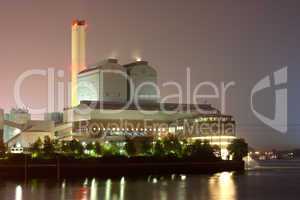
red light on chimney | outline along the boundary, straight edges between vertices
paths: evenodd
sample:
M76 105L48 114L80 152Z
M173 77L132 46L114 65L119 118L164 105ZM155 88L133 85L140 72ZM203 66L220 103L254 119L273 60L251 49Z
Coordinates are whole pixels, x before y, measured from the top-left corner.
M75 19L74 21L73 19L72 25L75 26L85 26L86 25L86 21L85 20L81 20Z

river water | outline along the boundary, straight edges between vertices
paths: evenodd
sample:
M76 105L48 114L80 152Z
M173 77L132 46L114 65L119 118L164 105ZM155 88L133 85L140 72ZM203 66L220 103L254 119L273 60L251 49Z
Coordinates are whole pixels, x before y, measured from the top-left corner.
M270 161L268 162L261 162L251 169L242 174L238 174L229 172L225 172L208 175L182 175L152 176L136 178L125 178L125 177L114 179L89 178L83 179L70 179L58 181L54 180L45 180L39 179L29 180L26 184L24 181L8 180L1 180L0 185L0 200L22 200L26 199L31 200L65 200L69 199L86 200L95 200L97 199L110 200L186 200L202 199L204 200L233 200L237 199L248 200L255 200L259 199L264 200L300 199L300 161Z

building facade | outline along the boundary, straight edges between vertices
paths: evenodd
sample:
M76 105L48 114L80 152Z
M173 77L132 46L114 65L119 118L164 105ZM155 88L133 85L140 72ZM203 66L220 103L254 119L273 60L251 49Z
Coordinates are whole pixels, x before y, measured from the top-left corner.
M23 125L21 124L26 124L31 120L31 116L27 109L12 108L9 113L4 114L4 120L8 122L10 122L10 124L6 123L6 125L4 125L4 140L6 141L13 137L21 132L21 130L17 127L13 125L13 123L16 124Z
M100 63L93 66L91 66L87 69L82 71L78 74L78 101L90 101L113 102L118 102L122 103L130 101L147 102L157 102L159 98L157 90L157 71L145 61L139 61L124 65L120 65L116 59L108 59Z
M149 103L150 102L158 102L160 97L159 97L157 89L157 73L155 69L148 64L148 62L144 61L137 61L139 62L134 62L123 66L126 68L127 74L129 79L127 85L128 89L128 93L127 100L130 101L131 99L135 100L139 102Z
M79 102L84 100L97 101L122 102L126 102L127 98L127 78L126 69L121 65L120 65L116 59L108 59L94 66L92 66L85 70L81 71L78 75L78 100Z
M72 135L69 137L61 137L62 140L70 140L75 139L86 142L95 141L104 142L108 141L121 142L129 138L133 139L142 137L155 140L171 135L191 142L197 140L208 141L211 145L215 145L221 147L221 154L224 159L228 153L226 148L236 137L236 126L234 118L229 115L223 115L215 108L208 104L203 104L195 105L191 104L159 103L143 103L138 106L131 104L111 102L87 101L82 101L78 107L67 109L64 111L70 115L65 115L66 122L72 123Z

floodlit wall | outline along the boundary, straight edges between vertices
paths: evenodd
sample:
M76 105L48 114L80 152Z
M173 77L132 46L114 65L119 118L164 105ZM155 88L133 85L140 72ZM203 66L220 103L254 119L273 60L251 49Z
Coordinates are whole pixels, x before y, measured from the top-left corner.
M107 60L107 61L95 66L89 70L85 72L81 72L78 76L78 100L81 101L85 100L86 101L94 101L117 102L126 102L127 98L127 74L125 68L117 63L110 61L112 60Z
M101 96L100 97L100 101L109 102L125 102L127 99L127 82L126 77L123 76L127 73L125 73L124 69L120 70L117 70L109 72L103 71L100 76L100 80L102 80L102 82L100 82L100 92ZM118 72L122 72L122 74L120 73Z
M78 76L78 100L79 102L85 100L95 101L99 100L100 94L100 71L98 70L94 70L94 71L83 74Z
M141 61L143 62L138 62L127 67L127 72L129 75L132 81L132 86L130 83L129 85L131 89L130 91L131 91L128 95L127 99L136 98L140 101L147 102L156 102L160 99L159 98L156 88L157 84L157 73L155 69L150 66L149 66L147 62ZM129 86L128 89L129 91Z

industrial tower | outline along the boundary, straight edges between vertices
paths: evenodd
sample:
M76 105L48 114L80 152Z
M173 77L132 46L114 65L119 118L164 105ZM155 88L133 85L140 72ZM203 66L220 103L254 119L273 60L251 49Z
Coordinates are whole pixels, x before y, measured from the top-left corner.
M76 84L78 83L77 78L78 73L86 68L86 30L87 26L85 21L83 20L74 20L72 24L72 51L71 82L71 106L74 107L78 105L79 104L78 100L77 89L78 85Z

